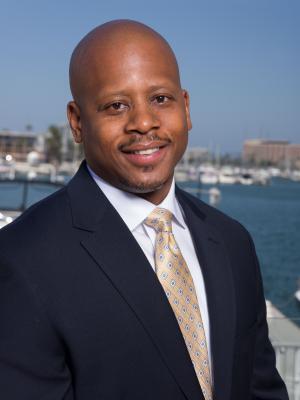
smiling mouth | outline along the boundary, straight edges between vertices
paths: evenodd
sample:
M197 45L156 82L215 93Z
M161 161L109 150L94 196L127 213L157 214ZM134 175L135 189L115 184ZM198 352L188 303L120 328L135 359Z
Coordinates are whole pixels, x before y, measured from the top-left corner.
M139 145L126 148L121 150L129 162L138 167L146 167L153 166L157 164L165 157L168 145L169 144L163 143L164 144L158 143L153 143L152 146L148 144L144 146Z
M152 142L138 143L123 146L119 149L124 153L129 154L141 155L145 155L145 156L154 154L154 153L159 151L166 147L169 143L169 141L165 140L156 140Z
M130 152L131 154L146 155L150 155L160 150L160 147L154 147L156 148L152 148L143 150L138 150Z

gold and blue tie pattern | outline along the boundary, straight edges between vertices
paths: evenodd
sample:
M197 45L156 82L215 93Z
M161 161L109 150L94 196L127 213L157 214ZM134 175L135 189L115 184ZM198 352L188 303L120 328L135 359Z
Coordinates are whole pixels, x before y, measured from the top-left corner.
M205 400L212 400L212 392L209 363L207 346L204 329L196 293L192 277L186 263L176 242L172 230L172 213L165 209L161 208L157 208L145 219L145 224L155 229L156 233L155 254L155 264L157 276L164 289L170 304L176 317L202 390Z

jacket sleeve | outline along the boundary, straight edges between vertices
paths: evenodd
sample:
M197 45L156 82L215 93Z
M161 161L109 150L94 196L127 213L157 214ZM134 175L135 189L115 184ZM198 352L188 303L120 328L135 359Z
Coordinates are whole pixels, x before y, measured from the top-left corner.
M30 284L20 272L14 271L11 265L0 256L0 388L1 398L9 400L47 400L74 400L70 373L65 361L63 347L56 333L48 319L35 293L34 286Z
M274 350L269 339L266 315L266 305L264 296L262 279L258 260L253 242L249 234L250 242L254 259L257 275L257 291L256 295L257 301L257 332L255 346L253 373L252 382L252 400L288 400L288 394L285 385L276 368L276 362Z

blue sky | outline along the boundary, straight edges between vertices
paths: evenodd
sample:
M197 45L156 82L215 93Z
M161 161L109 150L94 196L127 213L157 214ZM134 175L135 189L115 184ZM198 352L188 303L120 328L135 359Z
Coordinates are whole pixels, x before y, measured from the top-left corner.
M147 2L133 0L121 1L88 1L0 0L0 129L22 130L28 122L38 131L43 131L52 123L66 122L65 112L66 104L70 97L68 82L68 65L71 52L83 35L96 26L111 19L126 18L138 20L149 25L166 37L176 53L181 70L182 85L190 91L193 128L190 134L190 145L206 146L213 149L218 146L222 152L239 152L244 140L253 137L284 139L300 143L300 0L232 0L206 1L198 0L172 1L154 0Z

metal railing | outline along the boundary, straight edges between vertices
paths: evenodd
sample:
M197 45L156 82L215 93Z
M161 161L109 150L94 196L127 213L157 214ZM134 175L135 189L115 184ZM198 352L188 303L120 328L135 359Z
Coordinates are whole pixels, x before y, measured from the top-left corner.
M281 376L285 382L287 387L290 398L290 400L300 400L300 345L295 345L279 343L273 343L276 355L276 362L277 368Z
M298 318L293 319L287 318L277 310L275 310L275 316L268 318L269 332L272 344L276 354L276 365L279 372L287 387L290 400L300 400L300 330L298 324Z

